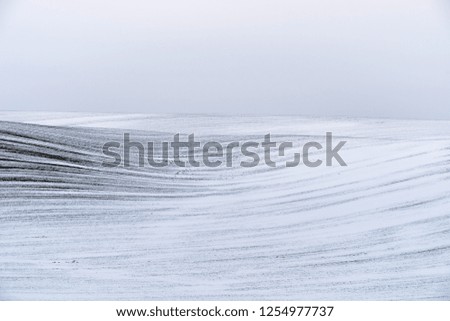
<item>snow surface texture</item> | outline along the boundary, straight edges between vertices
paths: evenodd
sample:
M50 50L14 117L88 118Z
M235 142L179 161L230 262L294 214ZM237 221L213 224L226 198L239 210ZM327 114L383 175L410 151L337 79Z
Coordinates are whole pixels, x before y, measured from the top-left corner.
M104 115L9 113L0 113L0 278L0 300L336 300L450 300L450 122L278 117L174 116L168 115ZM318 167L270 168L263 164L255 168L181 168L174 166L161 169L149 168L102 168L102 145L109 140L120 141L125 131L131 133L132 139L144 142L168 139L176 133L194 133L203 141L259 140L269 131L279 141L304 142L314 140L322 141L326 131L332 131L336 139L348 140L341 154L349 166Z

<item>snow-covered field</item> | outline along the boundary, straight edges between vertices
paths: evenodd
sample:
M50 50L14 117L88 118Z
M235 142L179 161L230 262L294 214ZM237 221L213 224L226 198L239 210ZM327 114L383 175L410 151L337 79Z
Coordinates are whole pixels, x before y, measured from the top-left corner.
M0 118L0 300L104 300L367 300L450 300L450 122L287 117L134 115L49 113L20 113L2 112ZM147 141L167 140L176 133L193 133L203 141L256 140L269 132L280 141L304 142L323 139L325 132L333 132L335 138L348 141L341 153L348 166L318 167L270 168L261 163L258 167L181 168L173 166L160 169L149 167L103 168L102 144L112 140L121 141L124 132L130 132L134 140Z

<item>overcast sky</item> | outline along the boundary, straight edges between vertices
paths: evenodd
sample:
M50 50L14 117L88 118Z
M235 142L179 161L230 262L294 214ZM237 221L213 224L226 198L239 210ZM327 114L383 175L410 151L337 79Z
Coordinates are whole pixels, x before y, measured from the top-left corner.
M0 1L0 110L20 110L173 113L303 114L307 115L450 119L450 4L445 0L219 0L78 0L74 1L26 0Z

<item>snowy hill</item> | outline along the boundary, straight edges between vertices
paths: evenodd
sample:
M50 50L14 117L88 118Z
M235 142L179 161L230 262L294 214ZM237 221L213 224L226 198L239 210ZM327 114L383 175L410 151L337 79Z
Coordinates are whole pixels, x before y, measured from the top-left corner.
M450 122L288 117L135 115L15 113L1 112L0 118L0 299L31 300L40 299L63 300L197 300L409 300L450 299ZM124 132L130 133L134 139L142 142L168 140L176 133L194 134L202 140L223 142L253 140L269 132L280 141L306 142L312 139L322 140L326 131L347 142L342 152L348 166L272 168L262 164L256 167L180 168L172 164L166 168L136 167L103 168L102 144L112 140L121 141ZM280 165L286 158L273 156Z

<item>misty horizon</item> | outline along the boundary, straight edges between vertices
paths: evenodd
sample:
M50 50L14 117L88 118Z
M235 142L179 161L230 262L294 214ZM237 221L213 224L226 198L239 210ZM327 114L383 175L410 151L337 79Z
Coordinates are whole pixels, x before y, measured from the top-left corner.
M437 0L424 3L401 0L360 2L347 0L338 4L329 1L285 1L274 3L270 1L218 1L213 3L202 0L190 2L150 3L139 0L131 3L81 0L74 3L29 0L25 1L4 1L0 3L0 110L23 111L129 113L175 113L249 115L298 115L328 117L390 118L403 119L450 119L450 11L447 3Z

